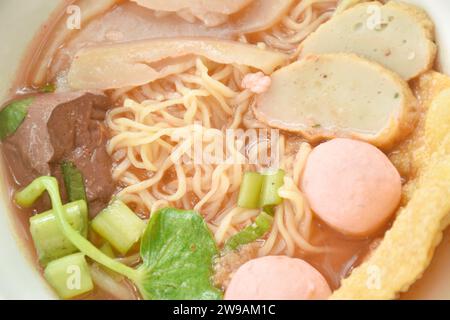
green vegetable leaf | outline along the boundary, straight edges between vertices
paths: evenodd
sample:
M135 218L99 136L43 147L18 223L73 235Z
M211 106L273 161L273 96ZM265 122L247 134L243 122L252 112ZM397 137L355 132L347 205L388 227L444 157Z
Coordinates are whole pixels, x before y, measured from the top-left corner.
M68 196L69 202L80 200L85 200L87 203L87 198L85 190L84 179L82 174L72 162L66 161L61 164L61 167L65 186Z
M261 212L256 218L254 223L248 226L228 239L225 245L225 249L234 250L240 246L246 244L251 243L263 237L270 229L272 225L273 221L273 217L265 212Z
M27 114L29 106L31 105L34 99L33 97L24 99L13 101L0 111L0 140L2 141L12 134L17 130L24 120Z
M145 299L183 300L188 299L202 300L221 299L222 295L220 291L212 285L211 278L213 274L212 263L214 256L218 254L215 242L203 218L197 212L165 208L153 214L142 240L141 247L141 253L144 263L139 269L143 276L140 287Z
M16 203L23 208L30 208L37 199L46 191L48 192L52 205L52 209L59 227L63 233L72 243L76 247L84 254L100 264L109 268L114 271L127 277L136 283L139 279L140 275L138 271L115 260L108 256L97 248L75 229L71 225L65 217L64 210L60 196L58 183L56 178L48 176L41 176L33 181L33 182L23 189L17 192L14 197Z
M137 286L145 299L222 299L222 292L211 284L213 258L217 253L217 249L213 238L202 217L197 212L172 209L163 209L153 214L142 239L141 248L141 255L144 262L138 269L131 268L111 258L97 248L72 227L65 217L57 181L54 177L43 176L38 178L22 190L15 194L15 200L18 205L24 207L30 207L46 190L49 194L56 219L60 228L66 237L84 254L100 264L132 280Z

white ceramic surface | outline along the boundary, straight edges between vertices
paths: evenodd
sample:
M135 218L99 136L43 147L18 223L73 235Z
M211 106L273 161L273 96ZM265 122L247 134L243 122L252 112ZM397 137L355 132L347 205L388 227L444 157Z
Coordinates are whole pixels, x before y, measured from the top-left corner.
M44 22L50 13L61 0L0 0L0 100L2 100L10 85L25 49L40 25ZM12 221L8 211L7 192L3 180L0 176L0 299L50 299L54 296L37 272L35 268L26 256L26 253L12 226ZM440 48L440 66L445 73L450 74L450 0L409 0L409 2L420 5L432 16L437 27L438 41ZM450 273L442 271L442 275L435 279L435 283L428 283L427 287L430 292L435 288L440 291L428 297L450 299ZM450 257L446 254L445 259Z
M0 96L1 101L9 88L19 64L27 46L40 26L59 3L59 0L0 0L0 7L0 61ZM50 299L54 296L42 279L28 257L27 252L23 247L23 243L18 238L9 215L9 204L7 200L8 195L4 183L4 179L1 179L0 186L0 298L7 299Z

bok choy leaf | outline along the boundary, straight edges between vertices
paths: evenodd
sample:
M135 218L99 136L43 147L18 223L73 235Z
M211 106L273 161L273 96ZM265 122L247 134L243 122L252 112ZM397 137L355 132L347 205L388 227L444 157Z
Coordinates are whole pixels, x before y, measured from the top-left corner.
M12 102L5 107L0 111L0 141L4 140L9 136L15 133L25 119L28 113L28 109L35 99L31 97L32 98L26 98L21 100L17 100Z
M49 194L55 215L60 228L69 240L83 253L95 261L116 272L125 276L135 283L144 299L177 299L181 300L200 299L222 299L222 292L213 286L211 281L212 273L212 262L214 257L218 252L213 238L203 218L197 213L193 211L186 211L168 208L153 213L141 242L141 255L143 263L136 269L127 266L109 257L93 245L71 226L65 217L56 178L44 176L36 179L23 190L16 193L15 198L16 203L23 207L30 207L46 190Z
M87 199L84 182L84 178L80 170L76 166L75 164L69 161L64 161L61 165L61 169L63 174L63 178L69 201L70 202L79 200L83 200L87 202Z

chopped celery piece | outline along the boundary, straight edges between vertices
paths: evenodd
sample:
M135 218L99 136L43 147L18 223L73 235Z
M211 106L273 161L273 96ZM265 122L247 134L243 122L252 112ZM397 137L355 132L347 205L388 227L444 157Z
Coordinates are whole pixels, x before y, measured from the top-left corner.
M86 293L93 290L93 284L89 269L83 253L79 253L71 255L50 262L45 269L44 275L49 284L53 287L59 296L63 299L70 299Z
M124 281L124 277L116 273L109 272L107 268L103 266L96 263L93 263L90 267L90 271L95 287L100 289L104 292L110 295L116 299L125 300L132 300L136 299L134 290Z
M26 118L28 111L28 109L34 100L34 98L25 98L27 99L17 100L12 102L0 111L0 141L2 141L15 132Z
M30 231L38 256L40 263L44 266L51 261L78 251L78 250L64 234L62 230L60 229L53 210L52 210L36 215L30 218ZM82 200L70 203L63 206L66 218L72 227L85 237L87 236L88 224L87 206L85 201Z
M100 247L100 251L110 258L114 259L117 257L116 256L112 247L109 242L106 242ZM119 282L123 280L123 276L122 275L118 273L113 271L107 267L102 265L98 266L104 270L110 277Z
M66 161L61 164L61 167L65 186L69 201L83 200L87 201L86 193L85 190L84 179L82 174L72 162Z
M115 255L112 246L107 242L106 242L100 247L100 251L101 251L106 255L111 258L115 258Z
M127 277L135 282L141 281L139 272L107 256L97 248L70 225L65 216L60 194L59 189L58 182L56 178L48 176L42 176L35 179L35 180L23 189L15 193L14 198L16 203L20 206L26 208L30 208L37 199L38 199L46 190L50 198L55 216L59 226L65 235L82 253L99 263Z
M244 208L250 209L254 209L259 208L260 197L263 180L263 176L256 172L245 172L240 188L239 196L238 201L238 206Z
M273 206L278 205L283 201L278 194L278 190L283 186L285 173L283 170L278 170L276 173L263 175L264 179L262 184L260 200L260 207L264 208L268 206Z
M46 191L48 192L57 221L64 233L80 251L98 263L103 265L133 281L144 299L173 300L222 299L222 292L213 286L211 280L213 273L212 266L213 258L218 254L214 239L203 218L198 212L166 208L152 214L150 221L142 238L140 252L143 263L136 269L127 266L107 256L74 229L66 219L59 192L58 182L55 177L43 176L36 179L29 185L15 194L15 202L22 207L29 207Z
M126 254L135 243L139 241L147 225L130 209L120 200L116 199L111 203L99 214L95 217L91 224L92 229L106 240L117 250L122 254Z
M262 211L256 218L254 223L248 226L241 231L229 238L225 245L225 249L234 250L238 247L246 244L251 243L264 236L270 229L272 225L273 221L273 217L268 214Z

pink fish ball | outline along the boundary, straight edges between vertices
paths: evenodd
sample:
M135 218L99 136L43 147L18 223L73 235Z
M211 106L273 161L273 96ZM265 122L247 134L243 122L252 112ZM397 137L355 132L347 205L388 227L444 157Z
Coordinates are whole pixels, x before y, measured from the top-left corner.
M285 256L268 256L251 260L241 266L234 275L225 293L225 300L312 300L327 299L331 294L331 290L327 282L321 274L316 269L306 262L302 260Z
M391 217L397 208L401 198L402 183L399 173L384 153L370 144L356 140L346 139L335 139L319 145L314 149L308 158L302 178L302 188L312 209L318 217L331 227L346 235L358 237L370 236L379 230Z

